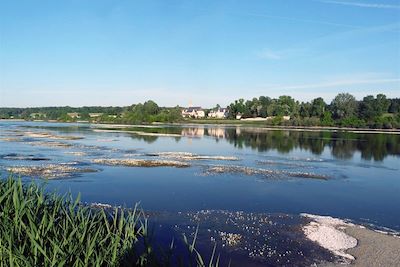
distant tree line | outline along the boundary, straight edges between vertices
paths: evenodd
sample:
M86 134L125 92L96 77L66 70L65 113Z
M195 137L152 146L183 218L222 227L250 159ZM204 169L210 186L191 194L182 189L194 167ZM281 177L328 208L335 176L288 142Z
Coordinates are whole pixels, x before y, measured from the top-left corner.
M229 118L234 120L238 114L243 118L269 117L270 119L262 123L269 125L298 126L325 126L381 128L387 129L400 128L400 98L387 98L383 93L375 96L369 95L359 101L352 95L348 93L339 93L328 105L323 98L318 97L309 102L300 102L289 96L281 96L277 98L262 96L248 100L240 99L236 100L227 107L229 111ZM117 123L136 124L158 122L178 122L183 120L180 107L160 107L154 101L150 100L145 102L124 107L50 107L28 108L0 108L0 119L50 120L65 121L63 122L83 121ZM285 120L283 116L290 116L290 120Z
M56 120L62 122L70 122L83 121L117 123L127 123L134 124L158 122L176 122L181 120L181 108L177 107L172 108L160 107L153 101L149 100L149 101L125 107L102 107L98 106L88 107L71 107L67 106L63 107L48 107L26 108L0 108L0 119L13 119L36 120Z
M354 96L348 93L340 93L334 98L330 104L326 103L320 96L309 102L300 102L289 96L281 96L275 99L264 96L250 100L238 99L229 105L229 117L233 119L239 114L244 118L267 117L272 117L268 123L276 125L309 126L333 126L350 127L389 128L400 128L400 98L395 98L389 99L383 94L379 94L375 97L371 95L364 97L361 101L357 101ZM290 120L287 121L283 120L283 116L290 116Z

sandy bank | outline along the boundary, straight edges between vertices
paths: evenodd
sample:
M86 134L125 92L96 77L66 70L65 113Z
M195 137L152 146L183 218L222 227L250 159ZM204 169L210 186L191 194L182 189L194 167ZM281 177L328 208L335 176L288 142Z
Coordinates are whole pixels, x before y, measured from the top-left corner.
M204 155L200 155L188 152L159 152L155 153L148 153L145 155L150 156L155 156L165 158L169 158L181 160L218 160L233 161L237 161L240 159L239 158L232 156L222 156L216 155L218 156Z
M387 234L381 233L364 228L353 226L345 229L345 233L356 238L359 241L357 246L348 250L347 252L354 256L356 260L350 266L364 267L373 266L384 266L388 267L395 266L400 266L400 238Z
M317 265L323 267L355 266L358 267L373 267L377 266L392 267L400 266L400 237L372 230L359 225L355 225L340 219L334 218L327 216L321 216L306 214L301 214L313 221L303 227L303 231L307 238L317 243L321 246L331 251L335 254L343 258L343 263L326 263Z
M129 133L138 135L143 136L147 136L166 137L182 137L182 135L180 134L176 134L168 133L170 134L164 133L155 133L139 131L127 130L118 130L100 129L93 129L94 132L101 132L120 133Z
M330 178L326 175L308 172L296 172L273 170L265 169L248 167L244 166L224 165L214 165L208 167L204 172L205 175L222 174L226 173L235 174L239 174L251 176L262 176L260 177L275 179L292 177L297 178L302 178L315 179L326 180Z
M83 139L83 137L79 136L60 135L55 135L51 133L47 132L31 132L27 131L22 134L26 137L37 138L43 138L57 140L76 140Z
M97 164L101 164L113 166L139 167L174 167L181 168L190 167L190 164L183 162L167 160L153 160L131 159L95 159L91 161Z
M7 171L16 174L26 176L31 176L50 179L69 177L79 173L96 172L96 169L88 168L75 167L74 164L68 163L62 163L58 164L52 164L36 166L14 166L5 168Z

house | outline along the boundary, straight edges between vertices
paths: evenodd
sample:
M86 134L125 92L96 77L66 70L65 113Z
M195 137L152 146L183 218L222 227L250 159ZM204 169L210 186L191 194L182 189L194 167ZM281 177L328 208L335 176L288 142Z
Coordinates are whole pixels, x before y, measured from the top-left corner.
M72 118L80 118L80 114L75 112L71 112L73 113L67 113L68 116Z
M31 113L30 116L32 119L39 119L46 118L46 114L44 113L40 113L40 112L38 113Z
M203 109L200 107L190 107L186 109L183 109L182 112L182 117L187 118L203 118L205 117L205 113Z
M102 113L89 113L89 117L92 118L97 118L102 116L104 114Z
M218 108L218 109L210 111L208 115L209 118L216 118L220 119L227 118L228 114L228 110L225 108Z

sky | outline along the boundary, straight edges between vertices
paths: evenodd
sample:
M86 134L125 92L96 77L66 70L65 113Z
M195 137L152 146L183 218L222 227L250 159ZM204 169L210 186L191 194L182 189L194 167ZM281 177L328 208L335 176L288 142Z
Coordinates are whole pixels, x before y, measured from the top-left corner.
M129 105L151 99L163 106L196 106L211 107L217 104L224 106L239 98L250 99L261 95L275 97L282 95L290 95L301 101L308 101L321 95L328 104L338 93L349 92L359 99L367 95L383 93L390 97L400 97L400 0L261 0L241 1L197 0L165 1L147 0L48 0L0 0L0 107L64 106Z

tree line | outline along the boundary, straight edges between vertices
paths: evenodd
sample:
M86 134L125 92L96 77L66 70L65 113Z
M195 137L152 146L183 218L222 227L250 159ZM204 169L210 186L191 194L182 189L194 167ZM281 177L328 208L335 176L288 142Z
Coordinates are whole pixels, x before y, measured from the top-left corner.
M395 98L389 99L383 94L379 94L375 97L371 95L364 97L361 101L357 101L355 97L348 93L339 93L329 104L325 102L323 98L318 97L309 102L300 102L289 96L281 96L278 98L272 98L264 96L250 100L238 99L229 105L229 118L233 119L239 114L244 118L267 117L271 117L270 124L279 125L306 126L333 126L350 127L389 128L400 128L400 98ZM290 116L290 120L287 121L283 120L283 116Z
M330 126L368 128L400 128L400 98L387 98L383 93L375 96L369 95L358 101L354 96L348 93L339 93L330 103L326 103L323 98L318 97L308 102L300 102L289 96L284 95L277 98L262 96L248 100L240 99L236 100L227 107L229 112L228 119L235 119L238 114L243 118L271 118L262 123L270 125L299 126ZM155 102L151 100L142 103L121 107L50 107L28 108L0 108L0 119L18 119L33 120L38 119L63 121L67 122L82 121L136 124L158 122L179 122L184 120L181 114L182 107L161 107ZM283 116L290 116L290 120L285 120ZM95 112L99 116L90 116ZM80 116L71 115L75 113Z
M135 104L130 106L120 107L103 107L99 106L85 107L71 107L67 106L63 107L12 108L0 108L0 119L13 119L36 120L56 120L62 122L74 122L79 121L102 122L136 124L158 122L176 122L182 120L181 112L181 108L177 107L170 108L166 107L159 107L154 101L150 100L143 103ZM96 113L96 117L92 115Z

